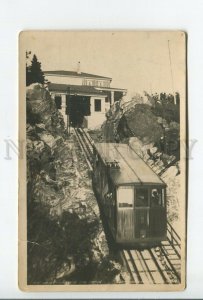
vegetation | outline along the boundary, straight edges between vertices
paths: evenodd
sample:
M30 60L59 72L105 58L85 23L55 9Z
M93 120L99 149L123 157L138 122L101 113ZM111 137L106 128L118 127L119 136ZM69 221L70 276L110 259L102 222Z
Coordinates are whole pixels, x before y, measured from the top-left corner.
M168 103L162 102L164 103L158 102L156 103L155 104L153 108L152 106L152 112L157 116L159 116L165 119L169 124L173 121L178 123L180 122L180 118L179 105L175 105L174 103Z
M38 60L36 55L34 54L30 65L29 66L27 61L26 66L26 86L28 86L33 83L39 83L44 84L45 82L44 74L41 69L41 64ZM28 61L31 52L26 52L26 57Z

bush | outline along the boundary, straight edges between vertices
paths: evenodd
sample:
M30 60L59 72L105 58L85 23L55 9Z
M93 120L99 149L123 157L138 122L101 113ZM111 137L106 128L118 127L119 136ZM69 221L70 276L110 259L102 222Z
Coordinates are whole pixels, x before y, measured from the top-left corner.
M180 122L180 118L179 114L180 114L179 110L179 106L172 103L161 103L157 102L155 105L155 107L152 107L152 112L157 116L159 116L163 118L169 123L173 121L177 122L178 123Z

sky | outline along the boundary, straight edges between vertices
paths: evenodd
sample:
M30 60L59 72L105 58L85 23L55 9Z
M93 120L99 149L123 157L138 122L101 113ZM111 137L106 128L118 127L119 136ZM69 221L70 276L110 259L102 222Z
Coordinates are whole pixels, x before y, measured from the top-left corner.
M129 98L138 93L145 91L150 93L161 92L172 93L177 91L183 95L185 91L185 67L186 63L185 56L185 36L183 32L173 31L153 31L155 32L133 31L98 32L92 31L87 32L56 31L41 31L31 32L28 31L23 33L21 40L25 49L30 51L36 55L41 64L43 71L50 70L71 70L76 71L78 61L80 61L81 71L104 76L112 77L111 87L125 88L129 91L127 95Z

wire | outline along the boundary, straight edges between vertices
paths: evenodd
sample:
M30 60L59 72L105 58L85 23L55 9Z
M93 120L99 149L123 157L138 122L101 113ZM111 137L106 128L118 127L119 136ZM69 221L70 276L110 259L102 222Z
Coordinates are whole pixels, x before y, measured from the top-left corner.
M170 44L170 40L168 40L168 47L169 55L170 69L171 73L172 87L174 98L174 102L176 105L176 99L174 91L174 82L173 78L172 65L171 57Z

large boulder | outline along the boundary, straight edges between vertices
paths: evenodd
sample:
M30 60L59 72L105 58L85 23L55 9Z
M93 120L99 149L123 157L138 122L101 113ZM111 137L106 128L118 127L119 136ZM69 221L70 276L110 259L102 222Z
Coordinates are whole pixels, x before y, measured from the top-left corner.
M36 83L34 83L32 84L27 87L26 88L26 94L27 100L44 100L46 99L48 94L49 94L47 90L44 88L42 84Z
M51 131L52 134L64 134L64 122L63 117L56 107L54 100L51 97L48 91L40 84L36 83L27 87L26 92L27 119L27 123L32 126L37 125L37 131L39 132L41 125L41 131L47 129L45 130Z
M127 122L129 128L133 135L140 138L141 139L146 138L148 143L153 142L158 142L163 134L163 129L157 121L157 118L153 113L150 106L145 104L138 104L131 110L126 112L125 115Z

